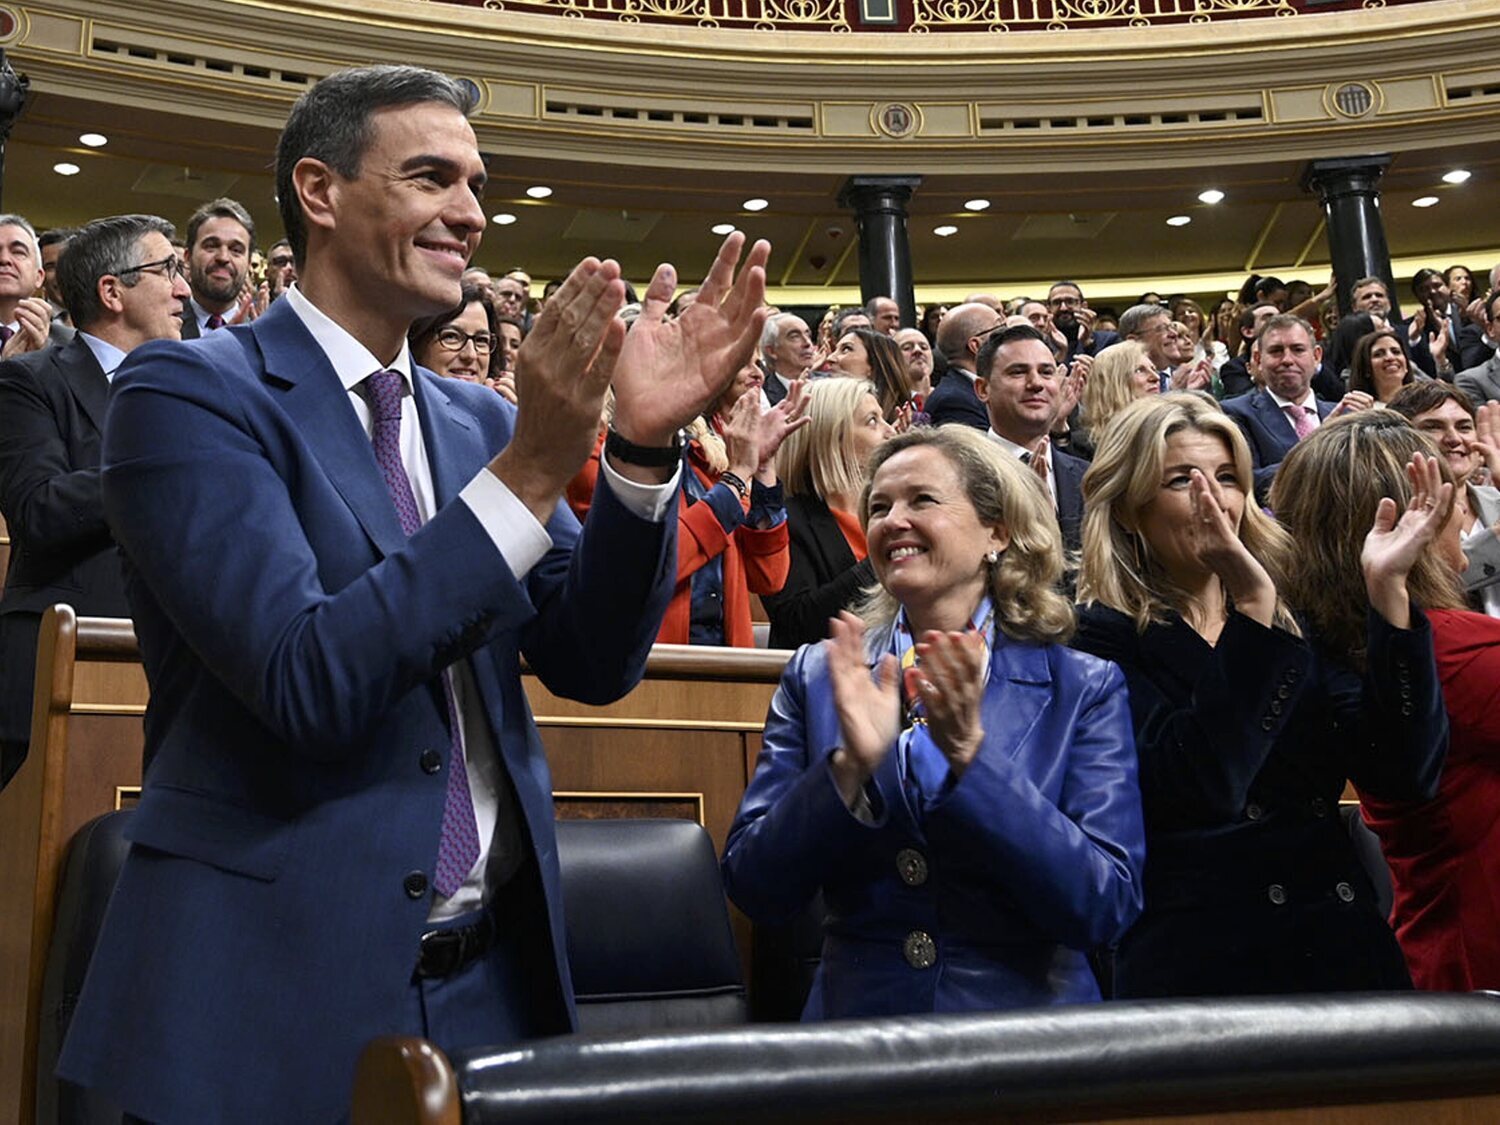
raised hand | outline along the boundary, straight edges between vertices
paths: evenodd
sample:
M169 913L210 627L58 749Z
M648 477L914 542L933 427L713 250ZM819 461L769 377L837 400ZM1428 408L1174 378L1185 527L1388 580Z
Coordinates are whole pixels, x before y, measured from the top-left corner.
M1350 391L1345 394L1327 417L1332 418L1373 408L1375 400L1369 393L1358 391Z
M1081 354L1072 363L1068 375L1062 384L1057 400L1057 404L1051 427L1055 431L1066 430L1066 424L1081 399L1087 377L1092 365L1092 358Z
M1476 421L1474 447L1481 457L1493 480L1500 480L1500 403L1486 402L1478 407Z
M804 379L793 380L785 397L769 410L759 415L759 427L757 441L759 456L757 475L768 472L771 478L764 483L775 483L774 458L786 436L812 422L807 413L810 402Z
M1388 496L1381 500L1361 553L1361 562L1370 603L1394 628L1410 628L1410 607L1406 578L1422 553L1438 534L1450 513L1454 484L1442 480L1438 458L1418 453L1413 454L1406 470L1412 486L1412 498L1398 519L1398 505Z
M0 356L7 359L32 351L40 350L48 345L51 321L51 308L44 299L27 297L19 301L16 310L18 329L5 344Z
M769 244L759 240L751 249L742 268L735 274L745 239L741 232L727 236L695 302L674 320L666 320L665 312L676 286L676 271L670 264L660 266L647 289L641 311L624 342L614 366L615 415L613 425L622 436L636 444L659 447L673 443L678 431L709 408L739 369L749 361L766 317L763 303Z
M863 622L852 613L845 611L830 621L830 637L827 643L828 666L843 742L832 758L832 770L846 804L853 807L860 789L877 770L894 745L900 726L900 699L897 684L897 658L889 654L882 657L872 677L865 655Z
M985 645L979 634L971 630L963 632L926 632L916 646L918 662L913 671L916 691L924 706L929 730L934 742L944 754L955 777L960 776L979 751L984 734L981 718L981 705L985 680Z
M513 439L489 467L543 524L549 518L564 487L591 454L597 435L603 400L625 338L625 325L615 316L625 299L618 263L590 258L578 264L537 318L519 352L514 373L517 397L527 402L518 413Z
M723 434L728 462L728 470L747 484L761 463L759 443L760 431L759 388L752 388L745 391L732 405L728 414L722 417Z
M1203 565L1218 577L1225 592L1234 602L1237 611L1267 627L1273 624L1276 600L1274 583L1260 562L1246 548L1230 515L1224 486L1196 468L1190 474L1191 511L1189 537Z

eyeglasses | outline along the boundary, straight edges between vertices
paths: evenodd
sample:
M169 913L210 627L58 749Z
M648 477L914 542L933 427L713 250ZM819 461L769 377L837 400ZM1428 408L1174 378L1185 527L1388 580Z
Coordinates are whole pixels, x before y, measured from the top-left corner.
M476 351L480 353L491 353L496 346L496 336L487 332L468 334L457 328L449 326L441 329L436 333L436 339L439 345L446 350L456 352L462 350L466 343L472 342Z
M294 264L294 257L290 255L280 256L282 255L274 256L269 259L269 265L274 268L285 268Z
M145 272L158 273L169 281L179 277L186 278L187 272L179 257L174 255L158 261L136 265L122 269L116 272L116 276L121 277L134 273Z

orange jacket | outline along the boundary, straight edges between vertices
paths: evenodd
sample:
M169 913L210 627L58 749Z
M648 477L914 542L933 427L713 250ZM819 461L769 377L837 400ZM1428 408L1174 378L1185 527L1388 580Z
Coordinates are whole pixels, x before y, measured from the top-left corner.
M691 575L715 558L723 557L724 644L731 647L755 647L748 593L764 595L779 592L786 580L790 561L788 528L785 519L770 529L759 529L743 524L727 535L711 505L702 502L689 505L685 489L679 495L678 556L677 584L656 640L662 643L688 643L691 619ZM718 477L701 464L694 447L688 465L706 489L716 485Z

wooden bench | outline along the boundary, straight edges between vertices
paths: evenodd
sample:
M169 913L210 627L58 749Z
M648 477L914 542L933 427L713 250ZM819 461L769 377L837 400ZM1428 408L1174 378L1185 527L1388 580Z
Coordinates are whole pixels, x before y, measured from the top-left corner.
M34 1117L38 1012L59 876L67 844L79 827L107 811L130 806L139 794L147 686L132 625L124 620L77 618L69 607L59 605L45 614L40 633L31 754L0 800L0 900L16 906L0 915L0 1120L16 1107L19 1121ZM560 818L673 817L703 824L720 850L759 750L761 725L788 652L661 646L653 649L642 684L626 699L601 709L554 697L529 673L523 680L553 767L556 811ZM749 925L735 913L734 934L748 967Z

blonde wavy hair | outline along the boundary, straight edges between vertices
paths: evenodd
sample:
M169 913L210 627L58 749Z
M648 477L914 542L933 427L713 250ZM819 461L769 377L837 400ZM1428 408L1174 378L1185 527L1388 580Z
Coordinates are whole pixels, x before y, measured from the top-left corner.
M807 387L809 424L788 435L776 454L777 475L787 495L816 495L825 499L831 495L858 496L866 481L865 466L855 451L852 438L857 423L855 415L865 396L876 397L875 385L867 381L845 378L813 380Z
M1149 360L1145 345L1133 340L1128 340L1104 348L1095 357L1085 382L1082 401L1083 419L1095 440L1115 415L1136 399L1133 381L1133 373L1141 363Z
M932 447L942 453L955 468L981 523L989 527L1003 526L1009 533L1009 546L990 569L988 591L994 604L996 627L1010 639L1042 644L1067 642L1076 626L1073 608L1057 588L1064 571L1063 542L1048 490L1035 473L975 429L959 426L917 428L889 439L873 453L859 507L860 524L868 530L870 492L880 467L896 455L913 448ZM874 628L889 627L900 608L894 597L878 584L866 589L856 611Z
M1278 591L1283 591L1293 544L1285 531L1262 513L1254 499L1252 464L1248 447L1239 427L1210 400L1195 393L1177 393L1140 399L1119 411L1103 433L1096 435L1095 457L1081 484L1085 506L1082 533L1082 560L1076 597L1081 604L1097 602L1130 616L1143 633L1150 624L1164 622L1172 611L1188 618L1192 607L1190 595L1171 580L1139 530L1142 513L1160 492L1167 440L1175 433L1189 431L1219 438L1231 453L1236 480L1246 499L1239 529L1239 540L1266 569ZM1279 596L1274 618L1277 625L1300 636L1294 616Z
M1436 458L1444 481L1453 481L1452 473L1437 446L1394 410L1374 409L1328 421L1295 446L1278 471L1271 493L1272 504L1298 544L1298 558L1287 588L1328 649L1362 671L1365 664L1368 599L1361 561L1363 545L1382 497L1391 497L1402 512L1413 496L1406 466L1416 451ZM1430 546L1406 576L1411 603L1421 608L1467 609L1458 577Z

